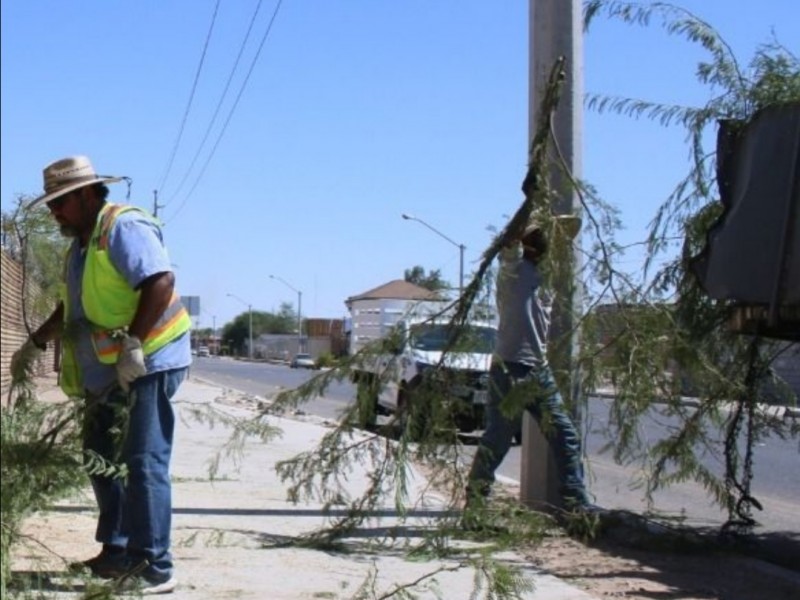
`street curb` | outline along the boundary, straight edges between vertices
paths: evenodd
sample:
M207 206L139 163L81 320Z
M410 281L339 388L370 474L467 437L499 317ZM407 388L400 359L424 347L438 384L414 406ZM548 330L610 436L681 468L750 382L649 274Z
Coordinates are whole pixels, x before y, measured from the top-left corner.
M759 407L762 412L773 412L775 418L790 419L788 418L800 419L800 407L771 405L767 404L760 404ZM607 390L595 390L587 394L587 396L605 399L616 399L617 393ZM681 396L680 406L697 408L702 404L699 398L687 396ZM660 404L667 404L666 400L656 398L653 403Z

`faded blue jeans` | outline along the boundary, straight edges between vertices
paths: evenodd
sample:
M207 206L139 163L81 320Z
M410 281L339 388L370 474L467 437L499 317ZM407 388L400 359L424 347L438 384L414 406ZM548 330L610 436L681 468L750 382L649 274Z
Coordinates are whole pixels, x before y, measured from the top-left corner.
M173 567L170 545L172 504L169 468L172 450L175 419L171 401L188 372L188 367L149 374L133 381L128 395L118 387L98 398L88 398L83 433L83 448L95 452L110 462L127 465L128 473L126 479L89 475L100 511L95 539L103 544L126 549L132 563L148 562L146 576L162 579L170 577Z
M520 431L522 418L522 407L531 414L548 440L554 452L560 483L560 493L566 504L585 505L589 502L584 483L580 437L564 404L549 367L535 367L518 363L493 361L490 371L490 396L486 411L486 428L481 438L469 473L467 486L468 496L487 496L495 479L495 472L507 454L515 434ZM509 395L513 405L519 407L513 416L501 409L501 404Z

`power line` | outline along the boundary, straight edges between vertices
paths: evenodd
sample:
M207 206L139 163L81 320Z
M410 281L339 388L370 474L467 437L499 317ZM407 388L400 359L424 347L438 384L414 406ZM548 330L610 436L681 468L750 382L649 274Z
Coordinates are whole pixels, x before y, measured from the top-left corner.
M262 38L257 51L251 63L241 87L210 153L202 167L190 190L172 215L170 220L174 219L186 204L202 178L220 143L242 96L262 50L270 34L283 0L278 0L266 30Z
M170 157L157 189L162 189L171 170L184 130L185 126L191 107L208 48L218 12L221 0L217 0L215 6L210 26L204 44L203 49L189 97L182 119L177 138L173 146Z
M251 33L262 4L264 0L258 0L257 6L252 16L246 33L226 83L224 89L200 144L192 159L191 163L180 182L177 189L171 196L177 197L180 193L195 165L208 138L215 123L236 71Z

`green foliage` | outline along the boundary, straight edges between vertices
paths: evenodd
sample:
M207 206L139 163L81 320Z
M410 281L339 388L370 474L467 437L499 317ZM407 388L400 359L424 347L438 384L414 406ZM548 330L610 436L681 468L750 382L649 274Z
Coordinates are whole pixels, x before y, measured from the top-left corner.
M2 582L0 586L0 597L6 597L7 590L12 586L10 550L12 545L25 542L21 532L22 523L27 516L78 490L85 483L79 438L76 423L77 410L75 404L45 405L31 398L25 393L25 401L0 409L0 437L1 443L0 474L3 484L0 488L0 512L2 523L0 548L2 568Z
M4 484L0 487L0 555L2 566L0 586L0 597L5 598L10 590L30 592L39 589L37 580L14 579L11 572L11 551L14 547L17 553L24 553L27 546L40 547L40 541L22 535L22 527L26 518L38 511L45 510L59 500L70 497L82 491L87 483L86 474L108 477L124 477L127 471L124 465L113 464L94 452L82 450L81 424L87 417L83 399L74 399L58 404L41 402L36 398L29 380L14 382L9 394L10 404L0 410L0 478ZM84 597L97 599L111 597L103 587L87 585Z
M586 27L601 14L640 26L658 19L666 31L705 48L709 59L698 64L697 77L715 92L706 107L676 107L643 100L594 95L587 98L588 107L686 128L694 157L690 173L675 188L656 213L647 241L648 270L640 280L615 265L622 248L613 240L620 214L589 185L564 174L577 190L583 206L587 249L585 277L591 281L585 314L575 315L584 331L578 361L586 391L602 382L615 385L618 399L612 404L608 436L618 462L639 462L647 475L646 495L661 487L688 480L699 481L734 518L747 525L751 507L758 506L749 494L753 445L767 431L787 436L789 426L754 409L763 396L759 386L779 350L757 340L736 336L725 330L727 304L710 302L687 275L686 258L697 252L720 209L716 196L714 155L702 145L718 119L748 120L764 105L800 99L800 79L797 59L775 43L759 49L748 70L742 69L728 46L707 23L672 5L593 0L586 3ZM377 427L375 399L391 378L391 360L375 377L358 381L358 397L318 446L278 464L278 472L289 485L290 500L319 502L325 510L338 508L329 525L298 540L297 544L334 551L371 515L393 503L401 523L409 510L409 487L414 465L424 465L427 477L457 510L463 500L464 464L470 460L457 435L461 412L456 401L443 392L454 383L444 360L404 388L400 410L384 425ZM442 594L434 582L438 573L467 568L475 570L473 598L520 598L530 587L519 571L493 556L493 552L537 543L551 523L515 504L494 500L469 514L469 531L463 531L459 511L444 511L422 543L406 547L408 559L447 558L447 563L412 581L394 583L388 590L379 590L377 573L371 571L355 594L357 598L414 598L421 591ZM17 538L22 517L80 482L81 457L72 438L74 426L51 427L44 443L38 424L48 421L44 413L33 413L36 403L26 399L17 415L3 413L3 587L7 583L8 546ZM463 294L447 310L452 317L445 354L458 352L469 344L468 321L485 313L480 301L491 288L492 264L502 246L524 228L535 209L545 216L543 224L555 243L542 269L548 282L563 281L575 268L573 253L550 215L555 193L548 187L550 118L557 105L564 64L555 64L531 148L529 170L522 187L525 197L515 214L486 250ZM266 414L287 412L409 340L391 337L374 343L292 391L282 393L258 418L238 423L220 414L196 412L195 419L232 423L235 432L222 452L239 459L245 438L267 440L277 433L266 423ZM251 333L290 333L296 329L296 315L286 303L277 314L246 311L223 328L223 343L242 352ZM667 437L649 448L639 436L639 420L653 411L655 401L678 423ZM700 463L696 449L725 436L725 475L721 479ZM438 272L415 267L405 272L405 279L436 291L446 287ZM580 514L566 527L581 537L593 537L598 522L590 515ZM650 274L649 269L676 238L683 243L683 254ZM368 487L361 496L351 497L346 481L355 468L367 473ZM551 343L554 364L572 365L566 336ZM521 410L523 390L508 397L502 408L510 413ZM686 406L680 398L688 388L698 393L699 406ZM573 374L564 370L556 373L563 391ZM476 544L466 548L451 542L461 536ZM89 460L97 469L111 466Z
M584 5L586 28L601 14L640 27L656 22L668 33L700 46L708 57L697 65L696 77L711 90L711 99L702 107L671 106L652 101L595 94L587 96L587 107L602 112L608 111L636 118L645 117L666 126L677 125L686 130L693 159L689 172L675 187L655 213L646 242L645 274L640 283L613 266L617 247L598 233L599 256L592 257L602 288L592 302L612 302L591 311L585 323L589 342L581 353L590 387L603 380L617 387L617 399L611 410L611 432L616 459L624 461L641 460L649 471L645 492L690 479L701 483L719 504L729 509L731 521L751 527L750 508L759 506L748 490L752 475L752 441L765 434L785 435L791 432L789 424L770 419L755 408L766 400L764 383L781 346L767 340L734 334L727 327L731 303L712 300L705 295L688 269L688 260L704 247L708 230L721 212L716 181L716 149L706 147L720 121L745 123L764 107L787 102L800 102L800 60L775 42L760 46L745 69L721 36L708 24L686 10L661 2L645 4L607 0L591 0ZM681 425L647 451L638 436L639 418L653 410L654 401L665 402L667 415L677 417ZM722 434L725 440L725 474L720 479L699 463L696 450ZM701 404L695 409L681 405L682 394L698 395ZM683 243L679 256L665 256L677 239ZM733 400L737 407L732 413L723 409ZM585 197L593 197L593 191L583 188Z
M29 371L13 373L6 404L0 411L0 478L2 482L0 508L0 561L2 568L0 586L0 598L18 583L11 580L11 547L17 544L37 543L21 536L22 523L27 516L78 489L85 481L78 433L75 425L77 409L74 404L44 405L38 401ZM45 318L52 309L52 298L60 281L67 240L60 235L57 224L45 211L25 211L29 197L17 196L14 210L2 212L2 249L23 265L23 320L28 329ZM31 294L36 287L41 293Z
M704 135L721 120L748 121L760 110L771 105L800 101L800 61L788 49L774 42L761 45L745 70L730 47L710 25L686 10L666 3L643 4L610 0L590 0L584 7L586 29L600 13L630 24L647 26L656 18L668 34L680 36L704 49L710 57L698 64L696 75L700 83L709 87L713 97L704 107L691 107L668 105L646 100L595 94L587 95L587 107L601 113L607 111L636 118L645 117L666 126L676 124L687 130L693 157L693 166L684 180L680 182L656 213L648 242L652 256L664 250L676 226L681 231L688 220L701 212L707 204L716 201L715 158L713 151L706 150Z
M648 249L650 267L675 238L684 242L684 253L655 272L641 277L626 273L615 264L623 250L613 238L621 220L613 205L598 197L593 187L564 173L578 191L584 210L588 303L584 314L575 316L584 332L578 359L586 391L604 382L616 386L618 400L612 404L608 437L617 461L641 464L647 498L658 488L693 479L734 516L748 515L749 485L753 466L752 443L768 432L787 436L789 426L752 409L763 397L758 384L778 351L725 330L725 304L710 302L687 275L685 258L697 252L720 209L715 197L714 156L702 148L704 130L721 118L747 118L773 100L794 97L796 61L775 46L762 48L753 64L754 72L744 75L727 46L708 25L681 10L660 3L648 7L616 2L589 2L586 15L606 14L643 24L657 11L669 32L699 43L710 52L710 60L699 67L698 76L712 87L729 86L701 108L673 107L645 101L589 97L590 108L652 118L666 125L678 124L688 128L695 158L691 171L657 212L649 238L641 243ZM346 516L316 534L318 543L329 544L350 534L390 489L400 514L408 503L408 463L425 464L429 479L456 504L462 496L464 453L456 436L458 408L442 391L450 375L443 364L422 374L404 393L405 402L387 424L377 425L375 400L395 366L389 361L377 376L358 381L358 398L319 447L278 465L281 476L293 482L290 497L349 507ZM448 352L457 352L467 324L477 313L481 291L489 287L490 266L502 244L524 227L534 209L549 216L555 193L546 184L548 115L558 100L555 93L545 105L532 146L529 172L523 184L526 199L486 251L463 295L450 308L455 314ZM367 364L408 341L388 336L294 391L281 395L270 410L286 410ZM477 524L470 535L503 547L536 542L535 529L520 527L526 517L516 513L498 516L495 500L486 510L474 514ZM574 267L571 250L554 219L543 223L555 243L542 269L548 282L563 281ZM657 401L660 412L677 423L666 437L654 444L639 438L641 419L653 413ZM697 452L721 435L726 439L725 474L721 478L701 464ZM342 481L356 464L368 469L371 485L361 498L349 498ZM421 554L453 551L446 538L454 533L452 520L442 519L429 544L415 548ZM596 515L578 513L566 526L575 535L588 539L599 532ZM521 584L511 576L505 579L500 568L490 580L486 597L514 597L510 588ZM551 340L551 353L557 356L571 350L566 338ZM504 407L511 414L522 407L521 393L507 397ZM699 390L700 406L686 405L681 397L690 388ZM556 372L562 391L573 373ZM356 435L358 427L374 433L370 436ZM742 409L726 411L733 399ZM568 358L553 364L571 364ZM483 584L476 580L476 595Z
M69 241L60 234L58 225L46 210L35 210L29 211L25 209L32 197L21 195L16 198L13 210L3 211L0 223L0 233L3 249L12 257L24 264L25 272L25 287L23 291L25 298L25 308L34 312L25 315L27 320L33 322L38 321L49 315L60 282L63 269L63 258ZM34 285L42 292L36 297L32 297L29 292Z
M402 523L408 510L410 481L414 465L424 465L427 477L455 508L462 502L465 485L463 466L470 458L457 436L459 419L464 417L457 400L444 392L460 382L450 379L462 376L447 367L445 358L402 389L399 409L384 426L376 427L374 396L388 384L400 358L395 350L408 342L398 329L393 334L372 343L355 355L341 360L337 367L318 375L296 389L279 394L266 412L279 413L290 411L300 403L324 393L331 384L367 370L380 354L383 366L374 377L358 380L358 401L347 407L336 426L329 431L318 446L276 465L283 480L290 482L289 499L322 503L323 509L338 507L338 518L332 518L329 526L308 535L308 543L319 548L334 548L337 541L349 537L370 515L392 503ZM520 234L537 205L548 216L548 195L542 184L551 112L555 109L563 68L561 60L555 67L532 149L530 172L525 184L526 198L514 216L488 248L462 296L442 312L450 316L444 348L444 356L468 349L474 342L468 324L486 312L481 302L490 286L486 279L492 272L491 265L501 248ZM508 526L499 538L493 537L491 546L464 550L453 545L452 539L462 534L458 513L446 514L436 519L436 526L422 543L408 546L408 557L467 555L447 569L472 568L476 573L473 598L519 598L531 585L518 571L492 556L492 550L536 544L544 529L520 525L527 522L520 513L508 514ZM429 575L386 591L376 590L376 578L367 579L356 597L411 598L440 572L435 568ZM352 498L346 484L353 468L366 473L369 482L365 493ZM546 220L543 226L555 225Z
M425 269L418 265L404 271L404 280L432 291L436 292L448 289L451 287L449 283L442 279L440 269L431 270L426 273Z
M297 333L297 313L290 303L285 302L281 304L277 313L264 313L264 321L259 323L257 330L259 333L282 334ZM254 321L254 327L256 327L256 321Z
M260 334L284 334L297 333L297 313L293 311L291 303L282 303L278 312L274 313L262 311L247 311L237 315L231 323L226 324L223 328L221 336L221 343L239 354L245 354L250 334L250 323L252 317L252 334L254 341Z
M335 356L330 352L324 352L317 357L316 363L317 367L322 368L332 367L337 364L337 360Z

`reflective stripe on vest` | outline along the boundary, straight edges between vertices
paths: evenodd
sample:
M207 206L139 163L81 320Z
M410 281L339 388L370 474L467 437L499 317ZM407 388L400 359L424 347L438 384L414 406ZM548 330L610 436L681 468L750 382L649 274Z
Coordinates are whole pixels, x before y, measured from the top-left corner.
M176 337L171 334L175 330L185 331L182 326L186 320L191 327L190 318L178 295L174 293L169 305L142 342L144 354L149 355ZM121 341L119 333L124 333L124 329L98 329L92 333L93 344L99 361L105 364L113 364L117 361L121 347Z

